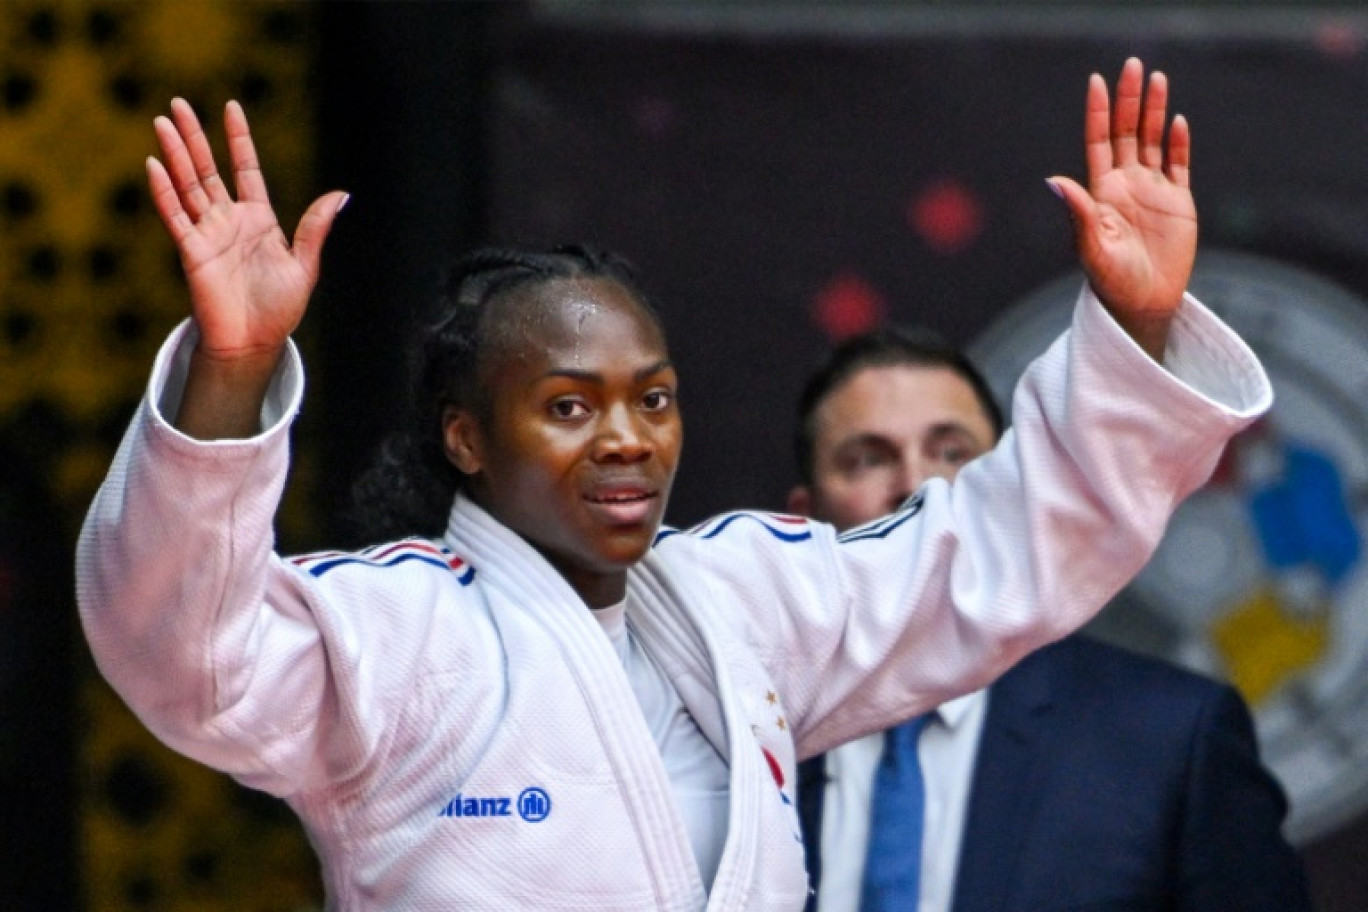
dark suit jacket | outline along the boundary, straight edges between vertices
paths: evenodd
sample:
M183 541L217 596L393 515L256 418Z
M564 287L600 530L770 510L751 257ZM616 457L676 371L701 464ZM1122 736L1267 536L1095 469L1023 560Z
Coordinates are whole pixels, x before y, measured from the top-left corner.
M1260 763L1250 717L1241 698L1229 686L1076 635L1030 655L992 686L966 817L952 912L1299 912L1312 909L1299 859L1279 834L1286 807L1282 791ZM814 886L820 883L822 756L800 765L799 799Z

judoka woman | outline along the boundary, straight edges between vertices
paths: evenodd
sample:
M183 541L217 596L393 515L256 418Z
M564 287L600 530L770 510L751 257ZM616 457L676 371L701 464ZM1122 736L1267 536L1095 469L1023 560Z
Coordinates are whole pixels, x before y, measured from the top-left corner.
M303 315L343 193L325 194L306 211L290 244L273 216L243 111L231 103L224 116L237 198L220 176L199 122L182 100L154 124L163 158L147 162L154 202L179 251L191 293L191 317L162 347L146 395L89 515L77 551L80 613L99 667L142 720L171 747L286 800L301 817L319 853L331 906L342 909L800 910L807 890L792 789L795 761L980 686L1029 650L1083 623L1144 563L1176 503L1206 479L1225 440L1268 407L1271 392L1255 357L1184 289L1196 249L1187 124L1177 118L1165 133L1166 82L1131 60L1121 71L1114 115L1104 82L1091 79L1085 125L1089 187L1053 178L1077 225L1078 247L1088 276L1070 332L1028 371L1003 444L963 472L953 489L934 480L896 514L846 534L795 518L732 512L684 533L660 527L682 442L675 373L659 326L621 262L589 251L480 253L463 264L421 349L416 429L393 455L422 472L375 475L369 491L393 494L398 526L416 535L366 550L282 559L273 552L272 520L288 466L288 428L301 400L302 364L288 337Z

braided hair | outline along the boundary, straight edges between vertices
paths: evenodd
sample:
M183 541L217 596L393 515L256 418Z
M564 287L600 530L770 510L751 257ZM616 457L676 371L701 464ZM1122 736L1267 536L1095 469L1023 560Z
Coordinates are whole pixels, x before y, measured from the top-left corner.
M531 286L564 279L608 278L626 288L658 328L661 324L631 265L616 253L575 245L545 250L487 247L469 253L454 265L442 283L435 317L419 328L409 373L409 395L400 425L385 438L371 467L362 474L353 487L349 520L359 540L372 542L414 535L437 536L444 530L453 497L468 484L468 477L448 461L443 436L443 415L449 407L468 410L482 421L489 417L489 395L480 382L486 358L505 334L510 308L496 308L491 305Z

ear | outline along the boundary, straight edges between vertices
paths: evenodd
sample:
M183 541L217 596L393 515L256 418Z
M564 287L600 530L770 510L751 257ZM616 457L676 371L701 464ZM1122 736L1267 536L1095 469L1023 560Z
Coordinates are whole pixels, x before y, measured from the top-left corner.
M787 503L787 509L790 514L811 517L812 497L810 489L804 485L796 485L789 493Z
M450 405L443 410L442 424L444 447L447 458L464 474L475 475L481 470L484 460L482 437L479 424L469 410Z

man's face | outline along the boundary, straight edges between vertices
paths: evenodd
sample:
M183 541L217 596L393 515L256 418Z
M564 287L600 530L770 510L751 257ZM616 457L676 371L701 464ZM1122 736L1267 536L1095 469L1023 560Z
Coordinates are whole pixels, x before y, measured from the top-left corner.
M831 523L841 531L873 520L893 511L931 476L952 480L964 464L991 448L995 442L994 428L969 383L949 368L897 365L866 368L849 378L822 401L814 413L815 425L813 482L810 487L800 486L790 496L789 509Z

